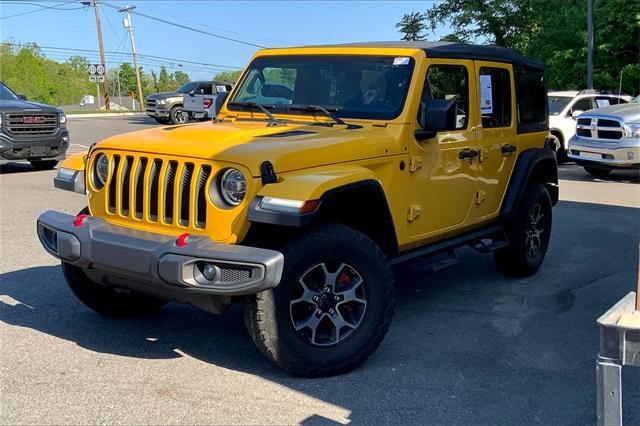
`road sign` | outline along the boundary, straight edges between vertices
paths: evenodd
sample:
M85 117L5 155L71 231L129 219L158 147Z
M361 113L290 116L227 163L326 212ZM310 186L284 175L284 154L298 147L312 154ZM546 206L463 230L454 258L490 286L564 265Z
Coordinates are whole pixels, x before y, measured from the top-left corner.
M87 67L90 82L104 82L105 78L106 68L104 64L89 64Z

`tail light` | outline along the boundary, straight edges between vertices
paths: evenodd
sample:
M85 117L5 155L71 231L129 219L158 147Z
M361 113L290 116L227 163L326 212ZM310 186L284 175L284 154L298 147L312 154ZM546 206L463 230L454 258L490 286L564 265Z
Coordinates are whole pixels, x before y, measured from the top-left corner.
M210 108L213 102L213 100L209 98L204 98L203 101L203 108L207 109Z

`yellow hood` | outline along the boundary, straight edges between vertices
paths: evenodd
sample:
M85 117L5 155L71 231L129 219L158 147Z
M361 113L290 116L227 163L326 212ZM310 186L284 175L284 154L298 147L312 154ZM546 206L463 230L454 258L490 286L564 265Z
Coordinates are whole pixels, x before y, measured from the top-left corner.
M335 163L378 157L396 153L391 150L398 149L391 135L385 128L368 125L358 129L350 129L337 125L333 127L292 123L271 127L266 127L266 121L235 121L218 123L208 122L181 126L157 128L128 133L109 138L99 143L99 148L190 157L244 165L250 170L253 176L260 176L260 163L267 160L273 163L276 172L284 172Z

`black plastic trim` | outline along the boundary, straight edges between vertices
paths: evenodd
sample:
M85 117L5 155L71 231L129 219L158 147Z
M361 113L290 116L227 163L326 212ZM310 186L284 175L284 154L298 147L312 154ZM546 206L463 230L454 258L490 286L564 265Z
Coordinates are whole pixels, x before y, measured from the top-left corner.
M506 220L511 219L514 215L518 205L522 198L532 175L537 166L543 162L553 162L555 173L546 177L541 181L546 184L550 194L553 206L557 203L559 195L558 188L557 160L554 152L550 150L542 148L532 148L522 152L517 159L503 202L501 213L501 217Z

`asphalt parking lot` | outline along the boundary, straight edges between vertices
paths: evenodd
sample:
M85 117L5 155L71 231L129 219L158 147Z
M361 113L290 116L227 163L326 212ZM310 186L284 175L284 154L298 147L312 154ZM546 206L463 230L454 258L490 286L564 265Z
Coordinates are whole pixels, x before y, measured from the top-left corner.
M169 304L158 317L127 320L101 319L78 302L65 285L59 266L40 246L35 233L35 219L47 208L75 213L86 204L82 196L52 188L53 171L34 172L28 165L3 165L0 180L0 424L48 423L187 424L395 423L494 424L595 424L595 359L598 348L597 317L635 287L640 235L640 182L637 174L615 173L604 179L594 179L574 164L561 165L561 200L554 211L553 233L548 257L538 275L525 279L510 279L496 272L491 257L463 249L459 265L437 272L430 272L418 261L398 269L399 299L391 330L377 352L360 369L342 376L313 380L290 377L269 364L253 345L245 332L239 308L220 316L210 315L185 305ZM79 151L106 136L157 125L143 116L114 118L70 118L72 151ZM640 370L624 370L625 423L640 424Z

